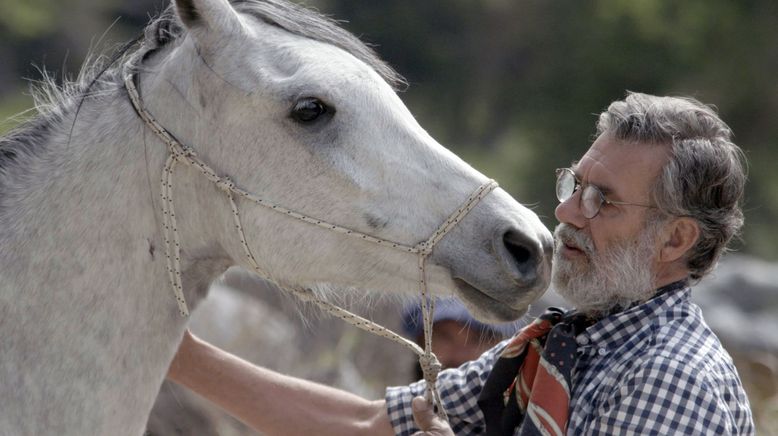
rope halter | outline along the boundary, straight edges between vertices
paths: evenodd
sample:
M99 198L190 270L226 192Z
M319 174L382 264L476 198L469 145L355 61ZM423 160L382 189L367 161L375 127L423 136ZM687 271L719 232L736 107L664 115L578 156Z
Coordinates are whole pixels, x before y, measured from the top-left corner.
M427 386L426 399L436 406L438 415L444 420L448 420L436 385L437 376L441 369L441 364L432 352L432 331L434 304L428 293L426 277L426 262L436 245L486 196L499 186L490 179L471 194L461 207L452 213L427 240L411 246L383 239L296 212L254 195L235 185L228 176L220 176L198 157L194 150L182 144L156 120L144 107L135 83L137 77L134 73L125 71L124 83L133 107L141 119L168 146L169 154L162 172L161 189L164 240L168 274L181 315L187 317L189 312L183 292L180 258L181 245L178 234L173 195L173 176L176 165L180 163L195 168L227 195L232 210L235 228L248 262L257 274L272 281L271 275L261 268L250 248L241 221L240 213L235 197L239 197L281 214L343 235L416 255L418 259L419 279L425 341L423 349L413 342L371 321L350 312L318 297L310 290L278 286L305 301L315 304L326 312L356 327L401 344L419 356L419 361Z

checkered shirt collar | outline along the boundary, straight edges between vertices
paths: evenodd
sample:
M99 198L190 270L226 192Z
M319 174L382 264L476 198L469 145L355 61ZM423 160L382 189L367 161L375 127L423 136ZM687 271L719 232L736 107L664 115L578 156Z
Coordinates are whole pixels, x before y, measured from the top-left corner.
M655 322L658 318L689 301L691 292L686 280L675 282L658 289L654 297L644 303L632 307L624 311L608 315L586 329L579 337L586 337L589 344L602 348L603 347L610 349L618 348L648 324Z

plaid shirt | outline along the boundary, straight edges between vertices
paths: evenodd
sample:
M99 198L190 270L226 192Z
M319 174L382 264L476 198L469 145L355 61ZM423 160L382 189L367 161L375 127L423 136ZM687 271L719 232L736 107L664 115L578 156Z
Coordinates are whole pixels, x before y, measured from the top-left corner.
M750 435L755 433L750 407L732 360L703 319L699 307L690 301L690 289L686 288L660 295L645 303L605 318L590 327L575 338L578 343L578 359L573 375L568 435L657 434L687 434ZM506 342L502 342L475 360L440 373L438 385L454 432L461 435L484 434L483 416L477 405L477 399L493 365ZM409 435L416 431L411 412L411 398L424 394L425 384L421 381L408 386L388 388L386 394L387 412L397 435Z

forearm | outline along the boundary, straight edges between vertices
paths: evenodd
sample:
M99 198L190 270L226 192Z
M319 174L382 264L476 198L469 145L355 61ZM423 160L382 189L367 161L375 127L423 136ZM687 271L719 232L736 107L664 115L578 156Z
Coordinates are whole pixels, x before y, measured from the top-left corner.
M179 351L171 365L168 378L194 391L218 405L254 429L270 435L308 435L312 434L329 435L373 434L380 435L394 435L387 416L384 401L370 401L344 391L277 373L254 365L186 334Z

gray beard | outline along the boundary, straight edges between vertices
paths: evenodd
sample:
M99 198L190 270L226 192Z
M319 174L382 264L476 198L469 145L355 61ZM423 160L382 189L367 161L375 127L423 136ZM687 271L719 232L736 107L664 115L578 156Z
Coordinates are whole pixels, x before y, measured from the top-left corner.
M607 251L595 252L591 239L584 233L564 224L559 224L555 230L556 247L552 272L552 284L557 292L581 312L593 316L601 316L619 309L624 309L638 303L645 302L654 295L656 281L650 263L656 256L655 240L659 226L648 225L635 239L616 241ZM571 241L586 254L585 258L566 259L560 254L565 241Z

